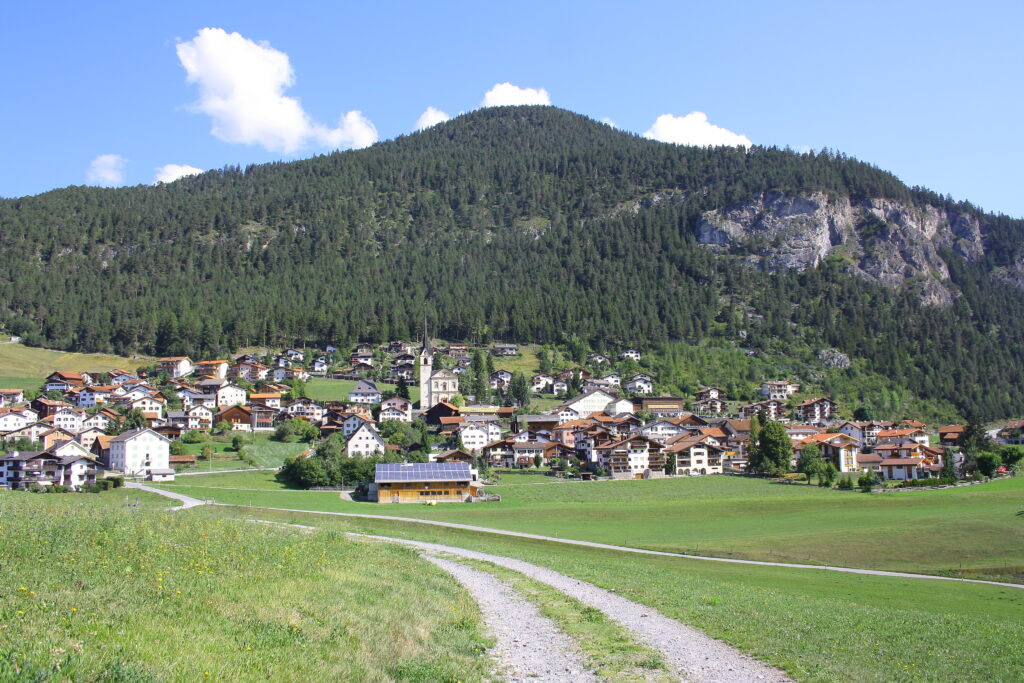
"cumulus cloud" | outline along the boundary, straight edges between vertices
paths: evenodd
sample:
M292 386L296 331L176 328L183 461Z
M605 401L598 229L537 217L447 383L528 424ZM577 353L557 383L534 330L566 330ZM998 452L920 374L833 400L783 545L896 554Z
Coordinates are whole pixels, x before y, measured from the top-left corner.
M416 130L424 130L440 123L447 121L451 118L447 113L432 106L428 106L418 119L415 125Z
M613 120L609 117L603 117L602 120L603 123L613 128L618 128L618 127L614 120Z
M674 116L670 114L664 114L658 117L650 129L643 134L646 138L672 143L699 146L735 146L750 147L753 143L749 138L710 123L703 112L695 111L683 116Z
M126 159L116 154L104 154L95 158L91 163L86 172L86 181L91 184L105 186L113 186L122 184L124 179L124 169L127 163Z
M371 144L377 140L376 128L359 111L351 111L342 116L338 128L329 128L313 121L296 98L287 96L284 92L294 84L295 76L288 55L263 42L249 40L237 32L229 33L219 28L202 28L192 40L177 43L176 49L178 58L187 75L187 82L198 85L199 97L194 104L195 110L207 114L212 120L211 134L227 142L260 145L271 151L293 153L308 144L361 147Z
M155 169L156 173L154 179L154 183L158 183L162 182L167 183L172 182L180 178L203 173L203 170L189 165L179 164L167 164Z
M480 105L484 107L518 105L550 105L551 101L548 93L545 89L521 88L506 81L495 85L485 94Z

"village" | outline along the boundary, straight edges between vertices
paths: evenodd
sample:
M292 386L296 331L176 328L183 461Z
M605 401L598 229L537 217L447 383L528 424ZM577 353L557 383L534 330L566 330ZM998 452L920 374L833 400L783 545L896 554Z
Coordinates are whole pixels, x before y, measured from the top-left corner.
M376 347L361 343L347 356L331 345L317 352L291 348L264 356L243 354L230 361L164 357L146 371L111 370L104 373L53 372L30 401L21 390L0 390L0 436L6 452L0 459L0 488L23 489L85 490L118 476L166 482L197 464L195 455L175 453L175 443L195 433L274 434L297 423L309 433L310 446L297 457L313 457L315 442L340 434L348 458L381 458L376 480L368 483L370 499L382 502L442 502L481 498L478 468L549 468L554 475L582 478L642 479L746 472L754 423L779 422L792 443L792 468L797 466L803 449L813 446L838 476L874 473L880 481L899 482L938 478L947 460L957 465L964 424L930 429L921 422L852 421L838 418L836 404L825 396L793 401L800 384L786 380L764 381L758 390L763 400L731 407L724 390L706 386L691 397L656 395L657 379L644 371L625 376L614 370L614 361L640 362L641 351L624 348L615 360L596 353L587 354L587 366L530 375L493 368L493 360L517 357L518 346L498 343L486 348L454 343L434 347L427 336L421 345L397 341ZM312 376L350 384L346 401L316 401L304 396L304 385ZM388 423L419 424L425 443L389 443ZM475 402L467 378L476 368L492 395L503 402ZM1021 421L1008 423L997 435L1003 443L1021 443ZM523 411L539 394L559 399L554 407L534 414ZM418 404L410 398L410 384L418 388Z

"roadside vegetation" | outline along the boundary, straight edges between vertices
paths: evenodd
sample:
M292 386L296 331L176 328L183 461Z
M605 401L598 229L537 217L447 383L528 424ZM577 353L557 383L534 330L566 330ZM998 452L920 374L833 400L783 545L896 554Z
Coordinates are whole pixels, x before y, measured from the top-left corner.
M490 663L481 655L489 644L482 633L476 605L446 575L405 548L380 544L356 544L333 532L311 534L225 518L156 512L167 504L144 495L140 507L125 507L120 493L70 497L0 492L0 536L4 539L3 578L0 582L0 680L50 681L339 680L472 681L485 679Z
M1024 591L984 585L733 564L668 557L644 556L470 531L421 526L398 520L376 520L204 506L187 513L208 516L256 514L265 519L315 525L319 527L427 541L523 559L616 592L702 630L805 681L1017 680L1024 667L1024 651L1018 646L1024 636Z

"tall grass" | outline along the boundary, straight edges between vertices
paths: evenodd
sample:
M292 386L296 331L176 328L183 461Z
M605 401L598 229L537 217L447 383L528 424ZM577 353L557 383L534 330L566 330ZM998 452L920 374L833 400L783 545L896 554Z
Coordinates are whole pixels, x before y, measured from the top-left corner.
M444 573L402 548L352 543L336 532L310 534L229 519L213 519L120 506L120 495L66 496L9 492L0 494L0 534L4 548L0 578L0 680L64 681L247 680L469 681L482 679L489 670L477 607Z

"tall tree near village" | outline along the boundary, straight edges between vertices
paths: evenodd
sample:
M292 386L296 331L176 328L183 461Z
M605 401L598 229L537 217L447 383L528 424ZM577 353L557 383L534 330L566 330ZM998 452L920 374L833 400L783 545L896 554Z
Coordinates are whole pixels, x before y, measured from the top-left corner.
M783 425L775 421L769 421L760 432L756 451L756 462L751 460L747 470L757 473L773 475L789 471L792 455L792 443Z

